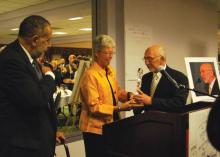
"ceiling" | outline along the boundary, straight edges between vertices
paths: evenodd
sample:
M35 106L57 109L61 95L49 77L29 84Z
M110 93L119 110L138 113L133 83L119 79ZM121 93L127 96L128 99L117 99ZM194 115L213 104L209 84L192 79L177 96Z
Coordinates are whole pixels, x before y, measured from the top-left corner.
M41 15L48 19L51 23L53 28L53 32L57 31L69 33L62 35L53 35L53 40L51 41L55 44L60 44L58 43L66 44L74 42L80 42L91 41L91 31L83 31L79 29L84 28L92 28L91 7L91 0L0 0L0 43L2 44L6 44L14 40L17 36L17 31L12 31L11 28L18 28L21 21L26 17L33 14ZM219 22L218 29L219 29L218 34L218 42L220 48L220 0L217 1L218 7L218 24ZM76 21L72 21L66 20L72 17L77 17L79 16L84 18ZM208 1L215 2L215 0L206 0Z
M13 28L18 28L21 21L26 17L33 14L40 15L44 17L49 20L53 28L53 32L57 31L61 32L65 32L68 34L58 35L53 35L52 43L63 43L74 42L91 41L91 31L83 31L79 29L86 28L92 28L91 15L91 0L1 0L0 3L0 43L6 44L14 40L17 36L18 30L12 31ZM74 17L83 17L83 19L73 21L67 20Z

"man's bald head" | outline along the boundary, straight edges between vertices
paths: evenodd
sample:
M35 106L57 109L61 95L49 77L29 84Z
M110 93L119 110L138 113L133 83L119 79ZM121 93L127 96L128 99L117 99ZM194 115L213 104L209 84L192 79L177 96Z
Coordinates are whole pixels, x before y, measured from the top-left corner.
M164 49L163 50L162 46L158 45L153 45L146 49L144 56L144 60L146 65L150 71L154 72L158 71L159 67L160 66L164 66L166 63L166 59Z
M163 47L159 45L153 45L149 47L148 47L145 52L145 53L149 53L154 55L155 56L162 56L165 60L166 57Z
M211 63L204 63L200 65L200 74L202 79L205 83L209 83L210 84L213 80L214 79L215 79L214 67L213 66Z

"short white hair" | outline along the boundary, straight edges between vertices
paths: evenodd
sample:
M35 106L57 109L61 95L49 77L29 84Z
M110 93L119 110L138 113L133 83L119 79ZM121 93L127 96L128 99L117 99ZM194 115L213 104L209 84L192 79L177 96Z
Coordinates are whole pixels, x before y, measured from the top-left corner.
M148 47L145 52L151 52L149 51L153 52L152 51L158 55L162 56L165 60L166 58L166 54L163 47L159 45L153 45L149 47Z
M95 54L96 52L101 50L106 47L109 48L115 48L115 44L116 46L115 42L112 37L108 35L102 35L104 34L97 36L94 41L94 50Z

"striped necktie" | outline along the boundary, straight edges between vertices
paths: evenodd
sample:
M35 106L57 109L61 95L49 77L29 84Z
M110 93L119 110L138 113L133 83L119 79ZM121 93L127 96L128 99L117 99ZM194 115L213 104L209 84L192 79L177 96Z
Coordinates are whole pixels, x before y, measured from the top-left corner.
M208 94L211 95L212 89L210 84L209 83L208 90Z
M150 94L151 97L154 95L157 85L159 81L159 75L158 77L157 73L153 73L153 78L151 83Z
M33 60L32 65L34 69L39 80L41 80L43 78L42 73L36 60Z

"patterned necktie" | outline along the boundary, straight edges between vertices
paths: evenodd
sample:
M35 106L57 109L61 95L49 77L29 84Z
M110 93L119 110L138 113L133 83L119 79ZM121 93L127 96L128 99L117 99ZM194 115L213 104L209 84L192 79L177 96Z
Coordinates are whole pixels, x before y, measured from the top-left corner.
M34 69L39 80L43 79L42 78L42 73L36 60L33 60L32 65Z
M156 89L157 85L159 81L159 75L158 77L157 73L153 73L153 78L151 83L150 94L151 98L153 96Z

